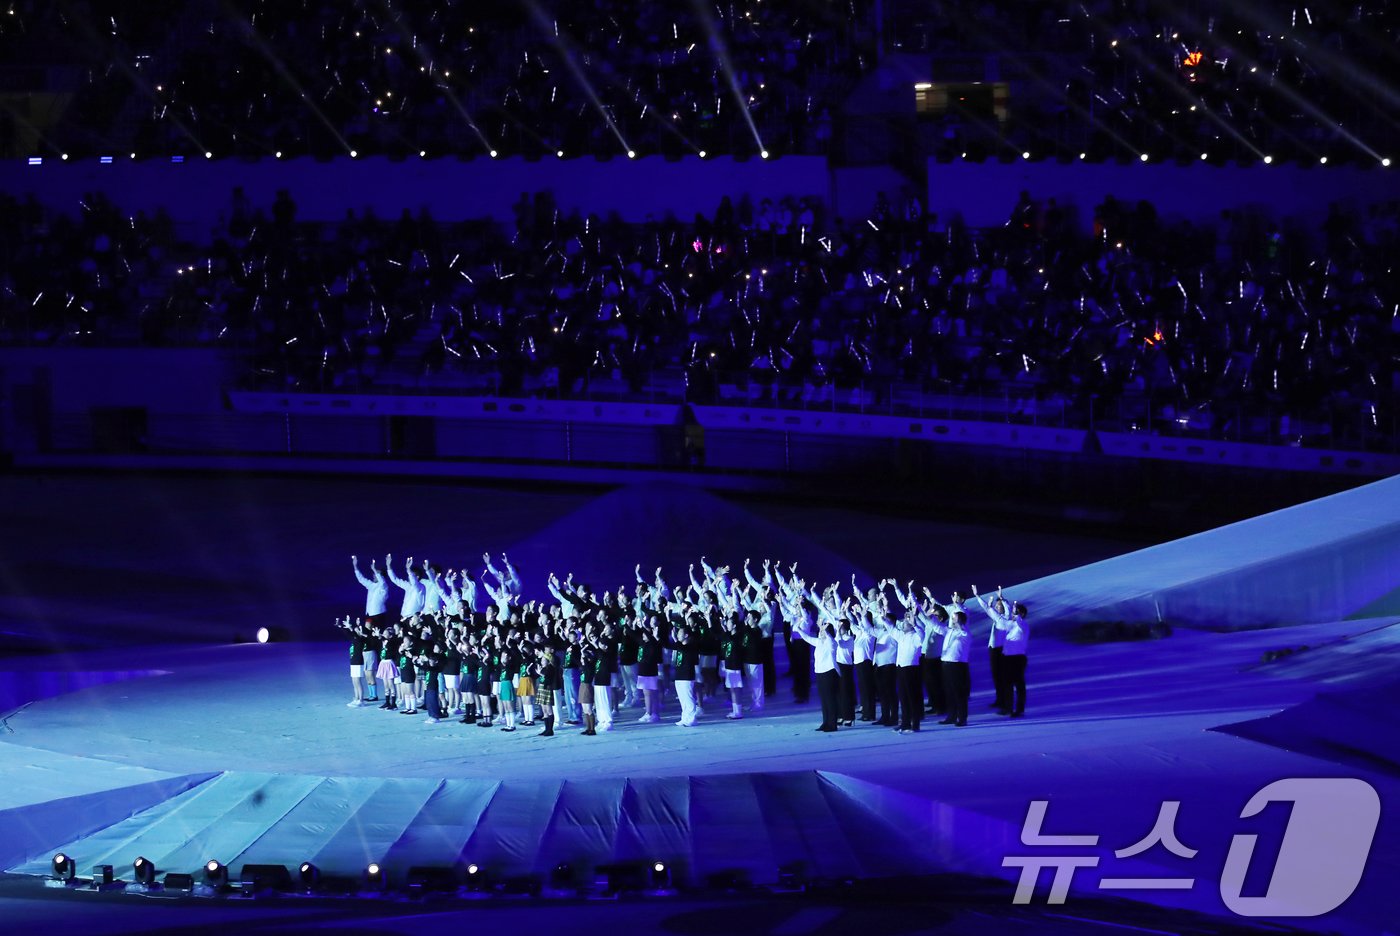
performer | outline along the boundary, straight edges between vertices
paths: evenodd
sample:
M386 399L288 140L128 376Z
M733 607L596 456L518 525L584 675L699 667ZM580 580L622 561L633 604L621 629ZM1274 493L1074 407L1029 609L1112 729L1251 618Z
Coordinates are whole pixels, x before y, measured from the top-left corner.
M969 660L969 641L966 629L966 614L956 592L952 602L948 607L932 604L930 627L943 636L941 655L947 712L940 724L950 724L960 727L967 724L967 704L970 692Z
M989 607L974 587L974 595L993 620L993 633L1003 635L1002 658L1003 676L1006 687L1006 705L1001 713L1017 718L1024 717L1026 698L1025 674L1026 670L1028 639L1027 611L1023 602L1012 602L1008 615L1006 602L1002 595L1002 589L998 585L997 596Z
M895 634L897 649L897 682L900 695L901 719L897 730L902 734L918 732L923 711L922 686L920 675L920 657L924 636L924 627L918 620L915 609L906 610L904 621Z
M824 732L834 732L838 730L838 707L839 677L836 664L836 653L834 629L830 622L824 620L818 633L813 636L801 628L794 628L794 636L814 648L813 657L822 712L822 723L817 730Z
M388 584L378 569L375 560L371 559L371 575L368 579L360 572L357 556L352 556L352 567L357 579L366 589L365 617L366 639L363 655L365 690L364 695L365 701L372 702L378 701L377 675L378 655L377 632L387 621Z
M400 613L401 620L406 620L417 614L423 609L425 597L421 580L414 573L412 556L408 558L405 564L405 578L401 579L394 574L392 563L392 555L386 555L386 571L390 581L404 592Z

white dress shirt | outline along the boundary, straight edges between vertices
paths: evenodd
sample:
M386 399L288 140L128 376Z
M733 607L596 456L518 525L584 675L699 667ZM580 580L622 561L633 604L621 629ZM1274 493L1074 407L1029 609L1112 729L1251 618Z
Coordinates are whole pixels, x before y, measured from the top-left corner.
M366 616L374 616L384 614L387 607L388 585L377 569L373 570L373 578L367 578L355 567L356 578L367 591L365 612Z

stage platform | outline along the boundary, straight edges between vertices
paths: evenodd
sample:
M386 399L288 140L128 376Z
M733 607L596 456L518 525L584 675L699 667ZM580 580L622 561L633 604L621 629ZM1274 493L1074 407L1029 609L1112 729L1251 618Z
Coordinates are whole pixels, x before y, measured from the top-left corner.
M1026 537L1028 584L1007 588L1033 605L1028 718L1013 721L991 714L984 617L974 610L973 719L965 729L926 723L915 736L866 725L819 734L816 705L792 703L785 679L767 708L733 722L717 699L695 729L676 727L674 699L662 724L642 725L624 708L613 732L590 738L564 727L554 739L412 718L368 707L351 709L344 643L311 642L196 646L149 638L176 631L201 609L198 567L242 570L219 587L277 569L271 623L359 598L354 588L332 588L324 555L294 573L297 550L321 537L336 507L307 486L278 489L288 543L267 539L274 524L252 530L253 553L167 555L180 574L155 611L140 607L152 577L106 596L140 641L96 625L84 637L106 649L0 660L0 681L12 689L0 726L0 869L27 878L46 874L55 851L72 854L81 870L112 863L125 876L139 854L165 871L196 872L210 858L227 864L315 862L327 874L357 875L373 860L400 881L410 867L477 864L499 878L547 874L562 861L584 870L622 861L664 861L679 885L702 886L712 875L742 872L756 884L773 883L784 865L825 880L999 881L1008 907L1020 871L1006 859L1067 851L1098 865L1076 871L1067 904L1045 907L1051 871L1042 872L1033 903L1052 920L1106 897L1149 903L1165 913L1209 914L1225 929L1253 922L1230 914L1220 883L1235 836L1260 835L1260 855L1278 852L1287 811L1242 818L1247 802L1269 784L1292 778L1352 778L1370 784L1384 804L1400 802L1400 760L1391 718L1400 629L1377 556L1397 554L1393 482L1352 491L1347 512L1303 509L1095 564L1106 544L1078 545L1089 561L1051 581L1042 578L1053 542ZM602 581L626 575L639 551L726 559L776 544L819 577L832 568L882 570L890 554L831 547L866 537L888 544L899 523L815 537L829 512L800 531L706 496L649 489L539 503L509 542L531 569L586 567ZM1400 873L1400 813L1383 808L1361 884L1339 908L1317 919L1264 921L1361 935L1394 927L1391 883ZM1155 580L1175 590L1169 637L1108 643L1079 643L1078 616L1053 611L1075 594L1086 608L1127 607ZM1294 617L1245 631L1221 626L1220 595L1257 596L1262 568L1277 576L1279 596L1325 592L1324 604L1294 603ZM960 530L930 550L959 572L978 561L1015 583L1005 532ZM1165 801L1179 803L1174 830L1193 858L1156 847L1117 857L1150 833ZM1043 835L1097 836L1095 843L1051 850L1026 841L1023 825L1034 801L1046 801ZM1113 891L1121 879L1190 879L1190 888ZM434 526L423 519L444 491L406 491L419 530ZM245 595L223 624L252 630L254 601ZM215 514L181 528L183 538L238 524ZM1268 888L1268 860L1251 865L1250 894ZM1146 929L1208 932L1173 916ZM931 528L903 525L902 551ZM84 556L93 563L120 551L109 544ZM10 600L42 608L46 602L17 592ZM1251 552L1250 533L1267 532L1268 543ZM87 611L64 620L100 623ZM467 504L480 493L447 492ZM412 540L406 520L395 536Z

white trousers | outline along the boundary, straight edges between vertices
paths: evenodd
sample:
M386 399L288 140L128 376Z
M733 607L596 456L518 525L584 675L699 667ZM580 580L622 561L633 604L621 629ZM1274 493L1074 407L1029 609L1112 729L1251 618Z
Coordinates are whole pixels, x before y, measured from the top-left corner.
M695 724L698 712L695 696L695 682L688 680L676 680L674 684L681 709L681 716L680 723L687 726Z
M755 710L763 708L765 699L763 664L744 664L745 676L751 690L752 700L752 706Z

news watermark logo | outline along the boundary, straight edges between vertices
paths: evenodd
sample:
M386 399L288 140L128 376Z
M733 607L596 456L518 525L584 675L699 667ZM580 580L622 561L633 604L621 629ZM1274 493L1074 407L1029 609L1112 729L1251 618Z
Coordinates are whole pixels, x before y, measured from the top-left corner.
M1264 895L1245 896L1245 882L1253 862L1268 862L1270 855L1256 855L1259 835L1238 832L1232 836L1218 886L1221 897L1229 911L1245 917L1314 917L1336 910L1352 895L1361 880L1380 818L1380 800L1374 788L1363 780L1348 778L1288 778L1268 784L1248 800L1238 818L1251 819L1273 803L1289 803L1291 811ZM1099 855L1043 854L1003 857L1002 866L1021 869L1012 903L1031 904L1041 871L1053 868L1046 904L1064 904L1076 870L1099 867ZM1114 859L1129 859L1160 847L1181 859L1194 859L1199 850L1182 843L1175 832L1181 801L1163 801L1152 830L1141 840L1114 851ZM1020 835L1021 844L1030 848L1060 849L1098 847L1100 836L1047 834L1042 832L1049 800L1031 801ZM1196 886L1197 878L1104 877L1097 883L1101 891L1190 890Z

